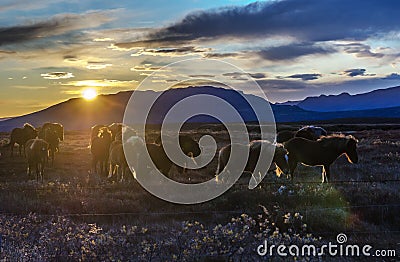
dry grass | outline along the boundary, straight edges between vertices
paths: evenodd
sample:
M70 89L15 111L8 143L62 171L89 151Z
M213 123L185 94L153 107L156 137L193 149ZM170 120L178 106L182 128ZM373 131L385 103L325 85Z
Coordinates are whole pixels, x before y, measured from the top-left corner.
M360 140L358 149L360 162L354 165L347 162L345 157L340 158L332 167L332 184L320 185L320 168L305 167L299 166L294 183L289 182L286 178L277 178L270 173L256 190L248 190L246 185L236 185L219 198L203 204L186 206L171 204L158 199L147 192L133 179L125 184L110 183L100 178L88 180L90 165L89 132L67 132L53 167L47 167L45 171L45 184L39 184L27 177L25 160L21 157L10 158L8 150L1 148L0 165L0 212L10 214L0 218L1 224L15 216L25 217L32 213L44 220L50 220L62 216L71 219L71 223L83 223L80 227L88 223L94 223L109 228L119 228L123 225L145 227L150 229L152 239L158 239L169 232L179 229L182 221L193 220L199 221L207 227L230 221L232 217L245 213L256 217L260 211L259 204L277 212L276 217L282 217L288 212L299 212L304 216L303 221L308 225L307 230L328 239L333 239L340 232L348 232L353 242L367 242L388 248L393 239L398 239L400 202L399 181L390 181L400 179L400 130L370 130L351 133ZM204 181L214 176L217 163L216 156L211 164L200 170L188 172L186 177L174 177L178 180L194 182ZM230 142L224 131L215 131L211 134L216 137L219 148ZM3 144L7 140L8 134L0 133L0 140ZM278 226L283 230L287 229L284 223L278 219ZM203 133L195 133L197 140ZM354 183L340 183L340 181L354 181ZM4 231L0 231L4 238L8 237ZM370 233L349 233L359 231ZM114 252L121 252L116 247Z

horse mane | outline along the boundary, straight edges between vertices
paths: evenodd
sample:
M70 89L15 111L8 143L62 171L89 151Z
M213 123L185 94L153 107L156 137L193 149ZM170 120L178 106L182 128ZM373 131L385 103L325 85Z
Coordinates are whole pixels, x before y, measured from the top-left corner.
M34 126L28 123L25 123L23 127L25 130L25 128L29 128L33 130L36 130Z
M359 142L358 141L355 137L351 135L337 134L331 134L333 135L324 136L317 140L318 141L322 143L324 147L330 147L340 149L344 149L346 146L349 140L354 140L355 142Z

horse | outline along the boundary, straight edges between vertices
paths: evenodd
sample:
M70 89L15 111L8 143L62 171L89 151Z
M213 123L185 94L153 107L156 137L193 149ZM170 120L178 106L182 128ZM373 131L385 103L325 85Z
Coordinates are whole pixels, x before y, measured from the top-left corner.
M326 136L314 141L299 137L296 137L284 143L284 147L288 152L288 161L292 181L296 167L299 162L311 166L323 166L322 179L322 183L328 182L330 179L330 165L341 155L345 154L350 163L358 163L358 156L356 148L358 140L350 135L346 136L342 135L333 135L329 136Z
M122 137L122 133L123 125L122 123L113 123L109 125L108 124L108 128L111 132L112 136L112 141L113 141L117 140L117 136L121 135Z
M200 155L201 154L201 150L198 143L190 136L188 135L180 134L179 137L179 144L181 148L185 155L192 157L196 157ZM175 142L173 138L174 137L167 137L166 141L162 141L161 136L158 136L155 141L155 144L160 145L164 142L165 143L173 143Z
M164 148L168 144L175 143L174 137L169 137L163 141L159 136L154 143L146 143L147 149L152 161L158 170L163 174L167 176L169 172L173 165L177 167L179 174L183 174L186 170L186 162L184 167L174 164L173 162L168 156ZM201 153L201 149L199 145L191 136L187 135L179 135L178 141L181 149L184 154L192 159L199 156ZM144 161L139 160L140 163Z
M100 163L100 174L106 174L107 170L107 166L109 157L109 153L110 147L112 141L111 140L112 136L111 133L107 127L102 127L99 131L98 135L92 138L91 145L90 150L91 148L92 158L92 169L95 174L97 171L97 163Z
M97 124L91 127L91 132L90 137L91 141L95 138L99 136L100 129L108 126L101 124Z
M10 146L11 148L11 156L13 156L13 149L16 142L19 146L19 154L21 157L22 153L22 147L24 150L24 156L25 154L25 145L27 141L31 139L36 138L37 134L37 130L31 125L27 123L25 123L23 127L24 128L14 128L11 133L10 138L10 143L5 146Z
M295 137L302 137L311 140L316 140L323 136L327 136L327 131L321 127L313 126L305 126L296 131L286 130L281 131L277 133L277 137L276 139L277 143L283 143Z
M321 127L313 126L305 126L301 128L295 133L295 137L302 137L309 140L314 140L314 141L322 137L323 136L327 136L327 131Z
M248 150L249 154L247 162L244 171L253 174L258 161L261 149L261 146L271 146L275 147L272 162L275 163L276 169L276 175L279 176L283 173L289 169L286 157L287 152L284 148L282 144L274 144L269 141L265 140L252 140L248 145L236 144L235 146L241 147L243 151L244 150ZM218 157L218 165L217 169L216 174L217 175L223 171L227 164L231 153L231 149L232 145L230 144L220 149Z
M27 171L28 177L30 177L32 172L33 168L35 168L36 174L36 179L38 183L40 176L41 182L43 182L44 174L44 167L48 157L48 153L49 145L46 141L42 139L37 138L35 139L31 139L27 141L25 146L26 148L26 153L28 166Z
M55 132L56 133L59 140L62 141L64 140L64 128L62 124L58 123L53 123L47 122L43 124L42 129L44 132L47 129L49 129ZM39 138L41 138L40 135Z
M282 143L287 141L293 138L293 136L294 138L297 131L285 130L283 130L277 133L276 142L278 143Z

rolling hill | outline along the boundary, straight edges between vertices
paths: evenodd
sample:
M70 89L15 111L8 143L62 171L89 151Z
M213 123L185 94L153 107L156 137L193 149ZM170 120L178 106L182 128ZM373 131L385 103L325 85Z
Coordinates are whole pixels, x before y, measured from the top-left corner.
M88 129L95 124L101 123L105 124L122 121L126 106L131 96L133 91L126 91L115 94L98 96L95 100L89 101L79 98L74 98L33 113L5 120L0 122L0 131L9 131L15 127L21 126L27 122L35 126L39 126L46 122L61 122L67 130L81 130ZM169 109L178 101L190 96L198 94L206 94L219 97L227 101L232 104L246 122L251 122L256 120L255 116L249 105L237 91L226 89L207 86L201 87L193 87L173 89L164 92L150 112L148 119L148 123L161 123ZM276 122L291 122L329 120L345 118L349 120L353 118L360 122L362 119L381 118L400 118L400 106L395 107L363 110L357 110L330 112L318 112L303 109L299 106L287 105L271 105ZM139 96L138 102L131 108L133 116L141 119L143 115L141 108L152 99L160 94L153 91L139 91L134 94ZM253 102L251 103L257 107L264 109L268 102L261 98L253 95L245 94L246 99ZM213 123L218 121L216 119L203 115L189 119L190 122ZM218 111L218 104L206 102L200 106L207 108L213 108ZM222 110L220 114L229 114Z
M283 103L278 104L280 105L295 105L305 110L324 112L349 111L356 110L362 110L397 107L400 106L400 86L390 87L392 88L379 89L366 93L351 95L347 93L342 93L338 95L321 95L317 97L307 97L306 99L299 101L290 101Z

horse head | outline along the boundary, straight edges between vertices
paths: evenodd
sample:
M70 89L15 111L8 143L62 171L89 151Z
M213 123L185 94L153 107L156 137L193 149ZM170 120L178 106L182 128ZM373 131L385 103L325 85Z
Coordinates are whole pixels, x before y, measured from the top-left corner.
M27 123L25 123L23 127L23 131L27 139L31 139L35 138L38 134L38 130L31 125Z
M346 143L345 152L350 163L357 163L358 161L358 155L356 149L358 140L354 138L354 137L350 135L351 136L346 136L347 141Z
M283 173L284 175L289 169L287 158L287 150L281 145L277 145L275 149L274 157L273 160L275 163L277 167L276 173L278 177L279 176Z

